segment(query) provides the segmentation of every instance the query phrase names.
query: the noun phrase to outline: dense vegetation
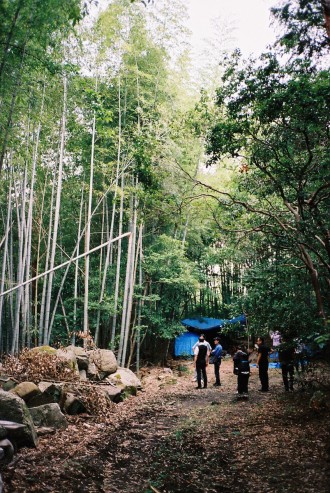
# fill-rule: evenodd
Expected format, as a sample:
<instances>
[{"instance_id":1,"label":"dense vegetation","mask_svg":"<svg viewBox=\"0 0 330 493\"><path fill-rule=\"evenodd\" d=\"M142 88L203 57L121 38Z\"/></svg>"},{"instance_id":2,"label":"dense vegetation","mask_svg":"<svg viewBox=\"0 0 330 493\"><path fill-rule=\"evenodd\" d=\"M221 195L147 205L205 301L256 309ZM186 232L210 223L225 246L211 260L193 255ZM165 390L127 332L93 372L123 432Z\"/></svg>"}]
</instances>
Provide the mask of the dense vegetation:
<instances>
[{"instance_id":1,"label":"dense vegetation","mask_svg":"<svg viewBox=\"0 0 330 493\"><path fill-rule=\"evenodd\" d=\"M330 79L326 58L330 47L324 25L325 3L292 0L272 10L283 31L276 45L258 59L243 60L238 51L223 57L224 46L208 54L215 70L208 73L208 84L197 88L190 74L184 5L168 0L149 2L112 1L96 17L94 2L73 0L0 1L0 172L0 270L0 351L15 353L25 346L82 341L116 349L121 365L135 363L140 353L151 358L181 330L181 318L196 315L230 317L243 312L248 316L248 329L253 333L278 329L295 337L307 337L321 344L328 340L330 267L329 196L329 133Z\"/></svg>"}]
</instances>

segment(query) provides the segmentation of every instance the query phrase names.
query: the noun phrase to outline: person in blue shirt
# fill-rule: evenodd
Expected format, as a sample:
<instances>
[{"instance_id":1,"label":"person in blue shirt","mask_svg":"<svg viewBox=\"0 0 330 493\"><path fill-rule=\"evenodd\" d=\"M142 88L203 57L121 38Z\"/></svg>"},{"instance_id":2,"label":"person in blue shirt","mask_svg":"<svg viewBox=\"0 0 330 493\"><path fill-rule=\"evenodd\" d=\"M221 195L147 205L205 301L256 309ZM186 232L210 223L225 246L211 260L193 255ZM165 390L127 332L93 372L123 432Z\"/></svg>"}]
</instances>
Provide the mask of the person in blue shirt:
<instances>
[{"instance_id":1,"label":"person in blue shirt","mask_svg":"<svg viewBox=\"0 0 330 493\"><path fill-rule=\"evenodd\" d=\"M215 347L214 348L211 352L211 356L214 366L215 381L214 386L221 386L220 377L220 369L222 353L222 346L221 346L219 337L215 337L214 340Z\"/></svg>"}]
</instances>

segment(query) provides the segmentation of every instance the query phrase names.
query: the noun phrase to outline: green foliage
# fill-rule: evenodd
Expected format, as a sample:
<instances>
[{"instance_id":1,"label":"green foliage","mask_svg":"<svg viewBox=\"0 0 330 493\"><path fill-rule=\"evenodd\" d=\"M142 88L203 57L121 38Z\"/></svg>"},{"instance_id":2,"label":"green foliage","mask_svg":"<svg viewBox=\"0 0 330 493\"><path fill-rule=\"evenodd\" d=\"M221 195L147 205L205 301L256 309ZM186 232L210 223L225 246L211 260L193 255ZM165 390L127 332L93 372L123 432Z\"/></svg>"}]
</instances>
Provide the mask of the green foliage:
<instances>
[{"instance_id":1,"label":"green foliage","mask_svg":"<svg viewBox=\"0 0 330 493\"><path fill-rule=\"evenodd\" d=\"M170 339L175 335L182 331L182 325L179 323L184 301L196 290L198 285L197 276L197 272L194 265L186 258L180 242L164 235L160 235L154 242L146 252L144 262L145 273L150 287L149 301L144 308L144 315L153 334L166 339ZM155 303L155 310L152 308L150 294L157 295Z\"/></svg>"},{"instance_id":2,"label":"green foliage","mask_svg":"<svg viewBox=\"0 0 330 493\"><path fill-rule=\"evenodd\" d=\"M328 41L324 24L324 15L322 7L322 1L318 0L292 0L283 2L279 7L273 7L271 11L274 17L279 23L285 27L285 30L278 40L279 45L284 47L285 51L292 53L293 52L299 55L303 54L309 57L312 56L326 54L328 51Z\"/></svg>"},{"instance_id":3,"label":"green foliage","mask_svg":"<svg viewBox=\"0 0 330 493\"><path fill-rule=\"evenodd\" d=\"M208 142L211 161L223 160L227 156L238 160L240 174L237 178L237 187L230 196L232 205L230 211L237 210L236 220L244 221L240 229L244 230L249 225L250 231L263 232L269 244L277 242L277 252L283 259L283 263L291 263L293 269L305 265L309 273L311 285L314 289L319 314L324 320L329 307L325 293L329 277L327 263L328 251L326 235L327 213L329 209L329 156L327 149L329 145L328 122L330 103L330 80L328 71L317 70L306 60L294 59L283 67L272 52L262 56L258 65L252 61L240 69L240 59L237 54L229 61L223 77L223 85L218 93L218 103L221 107L223 115L210 132ZM284 300L278 302L288 315L288 324L294 316ZM311 303L310 315L315 316L315 304ZM313 275L316 269L318 273L318 279Z\"/></svg>"}]
</instances>

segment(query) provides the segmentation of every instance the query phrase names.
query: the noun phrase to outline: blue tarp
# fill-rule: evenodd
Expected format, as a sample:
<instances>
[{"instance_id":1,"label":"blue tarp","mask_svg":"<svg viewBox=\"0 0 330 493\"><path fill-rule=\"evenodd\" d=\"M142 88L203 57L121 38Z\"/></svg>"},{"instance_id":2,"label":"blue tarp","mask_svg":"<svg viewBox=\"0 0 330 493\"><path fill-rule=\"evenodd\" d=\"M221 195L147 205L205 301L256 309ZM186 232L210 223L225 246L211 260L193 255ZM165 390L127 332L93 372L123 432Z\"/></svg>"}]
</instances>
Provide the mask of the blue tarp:
<instances>
[{"instance_id":1,"label":"blue tarp","mask_svg":"<svg viewBox=\"0 0 330 493\"><path fill-rule=\"evenodd\" d=\"M193 355L192 347L198 340L199 336L195 333L190 332L186 332L176 337L175 341L174 354L176 357L179 356L189 356Z\"/></svg>"},{"instance_id":2,"label":"blue tarp","mask_svg":"<svg viewBox=\"0 0 330 493\"><path fill-rule=\"evenodd\" d=\"M220 329L227 324L239 323L242 325L245 323L246 319L244 315L241 315L232 319L219 319L203 317L187 319L182 320L181 323L186 327L188 331L176 337L175 341L174 352L174 356L188 356L193 355L192 347L197 341L200 333L206 332L212 330ZM190 332L189 329L199 331L197 332Z\"/></svg>"},{"instance_id":3,"label":"blue tarp","mask_svg":"<svg viewBox=\"0 0 330 493\"><path fill-rule=\"evenodd\" d=\"M281 367L279 362L270 362L268 367L270 368L268 369L274 369L279 368ZM252 363L251 365L250 363L250 367L255 367L257 366L256 363Z\"/></svg>"},{"instance_id":4,"label":"blue tarp","mask_svg":"<svg viewBox=\"0 0 330 493\"><path fill-rule=\"evenodd\" d=\"M225 324L232 324L237 323L244 324L246 321L245 315L241 315L231 319L219 319L203 317L187 319L182 320L181 323L188 328L191 328L203 331L213 330L225 326Z\"/></svg>"}]
</instances>

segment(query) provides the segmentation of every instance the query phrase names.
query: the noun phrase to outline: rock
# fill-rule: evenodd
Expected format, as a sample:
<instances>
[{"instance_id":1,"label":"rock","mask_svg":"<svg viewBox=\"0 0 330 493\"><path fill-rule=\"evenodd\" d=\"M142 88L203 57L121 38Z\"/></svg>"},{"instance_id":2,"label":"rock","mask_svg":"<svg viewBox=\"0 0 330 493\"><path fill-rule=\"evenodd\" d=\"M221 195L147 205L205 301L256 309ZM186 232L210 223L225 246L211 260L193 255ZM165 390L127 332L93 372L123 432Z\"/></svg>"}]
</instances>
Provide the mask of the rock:
<instances>
[{"instance_id":1,"label":"rock","mask_svg":"<svg viewBox=\"0 0 330 493\"><path fill-rule=\"evenodd\" d=\"M10 377L3 375L0 378L0 386L4 391L8 391L14 388L19 382L16 380Z\"/></svg>"},{"instance_id":2,"label":"rock","mask_svg":"<svg viewBox=\"0 0 330 493\"><path fill-rule=\"evenodd\" d=\"M71 415L80 414L86 412L86 408L80 399L73 394L71 393L67 393L65 397L65 400L63 405L63 409L67 414Z\"/></svg>"},{"instance_id":3,"label":"rock","mask_svg":"<svg viewBox=\"0 0 330 493\"><path fill-rule=\"evenodd\" d=\"M47 352L45 353L56 355L57 350L49 346L45 345L43 346L38 346L31 349L29 350L32 352Z\"/></svg>"},{"instance_id":4,"label":"rock","mask_svg":"<svg viewBox=\"0 0 330 493\"><path fill-rule=\"evenodd\" d=\"M56 403L49 403L36 407L30 408L30 412L33 422L36 427L45 427L59 429L65 429L68 425L67 421L58 404Z\"/></svg>"},{"instance_id":5,"label":"rock","mask_svg":"<svg viewBox=\"0 0 330 493\"><path fill-rule=\"evenodd\" d=\"M86 370L79 370L79 374L81 382L82 381L86 381L87 379L87 375Z\"/></svg>"},{"instance_id":6,"label":"rock","mask_svg":"<svg viewBox=\"0 0 330 493\"><path fill-rule=\"evenodd\" d=\"M22 429L26 426L23 424L11 421L5 420L0 420L0 427L6 430L8 436L14 431L20 429Z\"/></svg>"},{"instance_id":7,"label":"rock","mask_svg":"<svg viewBox=\"0 0 330 493\"><path fill-rule=\"evenodd\" d=\"M57 357L62 360L66 362L67 362L69 368L78 371L78 367L77 360L75 353L72 349L73 346L69 346L68 348L64 349L58 349L56 352Z\"/></svg>"},{"instance_id":8,"label":"rock","mask_svg":"<svg viewBox=\"0 0 330 493\"><path fill-rule=\"evenodd\" d=\"M57 431L56 430L55 428L47 427L37 427L36 430L37 430L37 434L38 436L42 436L46 435L53 434Z\"/></svg>"},{"instance_id":9,"label":"rock","mask_svg":"<svg viewBox=\"0 0 330 493\"><path fill-rule=\"evenodd\" d=\"M112 402L117 403L121 401L122 400L121 396L122 392L122 389L121 389L116 386L109 385L107 386L102 386L102 390L105 394Z\"/></svg>"},{"instance_id":10,"label":"rock","mask_svg":"<svg viewBox=\"0 0 330 493\"><path fill-rule=\"evenodd\" d=\"M100 374L105 377L116 372L117 368L117 361L113 351L109 350L101 349L97 349L88 352L90 362L95 364Z\"/></svg>"},{"instance_id":11,"label":"rock","mask_svg":"<svg viewBox=\"0 0 330 493\"><path fill-rule=\"evenodd\" d=\"M141 382L133 372L127 368L118 368L117 372L109 376L108 380L116 384L121 389L124 394L136 395L137 389L141 389Z\"/></svg>"},{"instance_id":12,"label":"rock","mask_svg":"<svg viewBox=\"0 0 330 493\"><path fill-rule=\"evenodd\" d=\"M87 374L88 378L93 380L100 379L99 376L99 374L96 366L93 362L89 362L88 368L87 370Z\"/></svg>"},{"instance_id":13,"label":"rock","mask_svg":"<svg viewBox=\"0 0 330 493\"><path fill-rule=\"evenodd\" d=\"M18 445L24 445L36 447L38 443L38 437L28 408L23 399L14 394L0 390L0 420L11 420L26 426L23 429L13 430L13 436Z\"/></svg>"},{"instance_id":14,"label":"rock","mask_svg":"<svg viewBox=\"0 0 330 493\"><path fill-rule=\"evenodd\" d=\"M12 461L14 454L14 448L12 443L7 439L3 439L1 440L0 441L0 450L2 449L4 452L2 460L5 463L9 463Z\"/></svg>"},{"instance_id":15,"label":"rock","mask_svg":"<svg viewBox=\"0 0 330 493\"><path fill-rule=\"evenodd\" d=\"M37 385L32 382L21 382L13 389L10 392L14 393L23 399L26 403L32 398L40 394L41 394L41 392Z\"/></svg>"},{"instance_id":16,"label":"rock","mask_svg":"<svg viewBox=\"0 0 330 493\"><path fill-rule=\"evenodd\" d=\"M60 403L63 392L63 384L58 383L46 382L40 382L38 385L40 392L39 394L31 398L28 402L28 407L35 407L51 403Z\"/></svg>"},{"instance_id":17,"label":"rock","mask_svg":"<svg viewBox=\"0 0 330 493\"><path fill-rule=\"evenodd\" d=\"M3 427L0 423L0 439L5 438L7 435L7 431L5 427Z\"/></svg>"},{"instance_id":18,"label":"rock","mask_svg":"<svg viewBox=\"0 0 330 493\"><path fill-rule=\"evenodd\" d=\"M85 370L87 371L89 363L89 358L86 352L83 348L76 346L71 345L66 348L66 351L71 351L75 354L77 362L78 368L80 370Z\"/></svg>"}]
</instances>

